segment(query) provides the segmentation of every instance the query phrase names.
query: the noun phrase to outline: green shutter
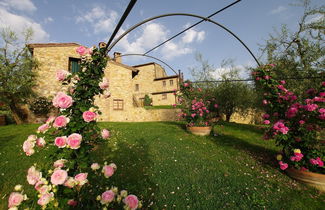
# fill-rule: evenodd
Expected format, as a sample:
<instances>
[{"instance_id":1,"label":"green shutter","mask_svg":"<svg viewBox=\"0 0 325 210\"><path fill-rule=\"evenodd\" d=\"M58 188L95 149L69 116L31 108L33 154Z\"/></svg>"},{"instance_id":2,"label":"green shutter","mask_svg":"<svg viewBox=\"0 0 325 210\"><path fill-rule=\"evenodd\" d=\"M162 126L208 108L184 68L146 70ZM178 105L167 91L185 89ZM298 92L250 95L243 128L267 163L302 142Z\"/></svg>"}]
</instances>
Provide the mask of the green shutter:
<instances>
[{"instance_id":1,"label":"green shutter","mask_svg":"<svg viewBox=\"0 0 325 210\"><path fill-rule=\"evenodd\" d=\"M78 61L76 61L72 60L71 63L71 69L72 73L75 73L80 71L80 65Z\"/></svg>"}]
</instances>

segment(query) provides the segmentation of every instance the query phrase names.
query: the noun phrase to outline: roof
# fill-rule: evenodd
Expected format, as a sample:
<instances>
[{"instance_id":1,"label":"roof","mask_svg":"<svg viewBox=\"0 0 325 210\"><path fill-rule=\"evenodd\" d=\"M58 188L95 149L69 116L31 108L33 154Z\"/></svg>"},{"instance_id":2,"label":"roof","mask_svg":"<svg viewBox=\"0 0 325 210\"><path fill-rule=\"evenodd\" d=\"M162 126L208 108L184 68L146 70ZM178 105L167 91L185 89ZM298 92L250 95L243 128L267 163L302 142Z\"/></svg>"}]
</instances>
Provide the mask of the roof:
<instances>
[{"instance_id":1,"label":"roof","mask_svg":"<svg viewBox=\"0 0 325 210\"><path fill-rule=\"evenodd\" d=\"M32 43L34 44L30 44L26 45L29 47L27 48L33 48L48 47L65 47L80 46L80 44L76 43Z\"/></svg>"},{"instance_id":2,"label":"roof","mask_svg":"<svg viewBox=\"0 0 325 210\"><path fill-rule=\"evenodd\" d=\"M151 63L146 63L132 66L134 67L138 67L150 65L156 65L154 64L160 65L154 62L149 62Z\"/></svg>"},{"instance_id":3,"label":"roof","mask_svg":"<svg viewBox=\"0 0 325 210\"><path fill-rule=\"evenodd\" d=\"M109 63L113 63L112 64L120 66L130 70L134 72L138 72L139 70L131 66L126 65L115 61L111 59L110 58Z\"/></svg>"},{"instance_id":4,"label":"roof","mask_svg":"<svg viewBox=\"0 0 325 210\"><path fill-rule=\"evenodd\" d=\"M178 75L173 75L164 77L156 78L155 77L154 81L162 80L166 79L177 78L180 76Z\"/></svg>"}]
</instances>

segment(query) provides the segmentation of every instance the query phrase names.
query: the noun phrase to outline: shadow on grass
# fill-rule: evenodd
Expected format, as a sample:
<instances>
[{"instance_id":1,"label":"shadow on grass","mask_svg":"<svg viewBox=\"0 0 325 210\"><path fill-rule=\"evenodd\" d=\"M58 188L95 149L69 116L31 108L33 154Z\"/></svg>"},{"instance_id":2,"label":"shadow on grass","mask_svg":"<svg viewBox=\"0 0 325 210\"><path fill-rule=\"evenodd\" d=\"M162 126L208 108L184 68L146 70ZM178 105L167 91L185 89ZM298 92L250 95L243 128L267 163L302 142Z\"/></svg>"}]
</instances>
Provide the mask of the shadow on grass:
<instances>
[{"instance_id":1,"label":"shadow on grass","mask_svg":"<svg viewBox=\"0 0 325 210\"><path fill-rule=\"evenodd\" d=\"M233 148L239 150L243 153L247 153L252 157L258 162L263 165L267 165L272 167L273 168L278 169L278 165L275 160L275 155L276 157L277 152L276 150L267 148L262 146L252 144L248 142L243 139L241 139L232 135L227 135L221 134L221 135L213 137L214 139L214 143L220 146Z\"/></svg>"},{"instance_id":2,"label":"shadow on grass","mask_svg":"<svg viewBox=\"0 0 325 210\"><path fill-rule=\"evenodd\" d=\"M249 131L250 132L254 132L254 133L262 135L264 132L264 126L262 125L257 125L243 124L239 124L232 122L219 121L217 124L217 126L226 126L227 128L231 128L233 130L237 130L245 132Z\"/></svg>"},{"instance_id":3,"label":"shadow on grass","mask_svg":"<svg viewBox=\"0 0 325 210\"><path fill-rule=\"evenodd\" d=\"M156 203L154 195L155 195L158 188L150 179L150 169L153 163L150 159L148 151L148 145L146 141L142 138L140 139L135 139L133 144L124 141L118 142L117 147L118 149L112 152L104 151L98 151L102 154L96 154L104 157L110 156L110 161L114 162L117 166L117 170L115 174L110 179L111 184L118 187L120 190L125 189L131 194L137 195L139 199L143 202L143 209L147 209L150 203ZM111 153L106 155L105 153Z\"/></svg>"}]
</instances>

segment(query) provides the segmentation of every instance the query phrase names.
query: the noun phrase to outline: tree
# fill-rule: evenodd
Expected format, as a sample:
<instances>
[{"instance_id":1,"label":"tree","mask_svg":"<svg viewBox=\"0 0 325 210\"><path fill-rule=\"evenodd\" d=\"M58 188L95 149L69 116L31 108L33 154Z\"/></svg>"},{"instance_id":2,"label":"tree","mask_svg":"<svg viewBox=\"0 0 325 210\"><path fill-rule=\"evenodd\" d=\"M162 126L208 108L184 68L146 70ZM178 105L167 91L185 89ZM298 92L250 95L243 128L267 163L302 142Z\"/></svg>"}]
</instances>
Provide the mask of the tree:
<instances>
[{"instance_id":1,"label":"tree","mask_svg":"<svg viewBox=\"0 0 325 210\"><path fill-rule=\"evenodd\" d=\"M269 64L275 64L275 68L271 70L274 71L276 79L295 78L311 78L302 80L298 79L287 79L287 87L295 92L300 94L309 88L316 88L322 79L319 77L324 77L325 57L325 40L324 42L325 34L325 6L318 7L312 7L310 1L311 0L302 0L295 6L300 6L304 8L304 12L298 23L297 31L294 32L290 31L286 25L282 25L280 32L276 31L272 34L270 36L266 43L262 48L263 55L265 53L267 54L265 62Z\"/></svg>"},{"instance_id":2,"label":"tree","mask_svg":"<svg viewBox=\"0 0 325 210\"><path fill-rule=\"evenodd\" d=\"M11 111L14 119L18 125L26 121L26 114L21 107L22 104L26 104L27 99L34 95L32 88L34 87L35 83L35 72L32 70L37 66L37 62L33 58L27 47L27 43L32 39L33 33L32 29L25 30L22 34L24 38L22 42L19 39L15 32L14 32L9 29L4 29L1 33L2 40L0 51L0 101L7 105Z\"/></svg>"}]
</instances>

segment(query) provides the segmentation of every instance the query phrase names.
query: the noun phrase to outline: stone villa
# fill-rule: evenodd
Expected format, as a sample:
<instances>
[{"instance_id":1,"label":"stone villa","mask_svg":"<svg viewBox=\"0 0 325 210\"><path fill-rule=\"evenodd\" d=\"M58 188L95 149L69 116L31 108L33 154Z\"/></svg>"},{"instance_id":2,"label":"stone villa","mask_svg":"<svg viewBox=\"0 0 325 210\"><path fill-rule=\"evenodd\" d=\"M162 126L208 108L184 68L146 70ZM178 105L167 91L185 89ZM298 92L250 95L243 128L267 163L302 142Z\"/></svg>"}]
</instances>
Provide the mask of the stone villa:
<instances>
[{"instance_id":1,"label":"stone villa","mask_svg":"<svg viewBox=\"0 0 325 210\"><path fill-rule=\"evenodd\" d=\"M171 105L176 103L176 97L173 90L179 90L179 83L182 78L177 75L168 76L163 67L156 63L148 63L132 66L123 64L119 53L114 53L114 57L110 59L105 70L105 77L109 80L111 97L105 99L101 97L96 98L96 102L103 114L101 116L99 120L104 121L162 121L175 120L177 111L176 109L152 109L148 110L143 107L143 99L146 94L152 99L153 106L160 105ZM40 64L37 70L38 74L37 85L36 91L42 96L50 98L54 96L58 91L63 89L60 82L56 80L55 74L58 69L68 70L72 72L79 71L80 56L75 51L79 44L73 43L43 43L39 44L29 44L28 46L34 57L38 60Z\"/></svg>"}]
</instances>

